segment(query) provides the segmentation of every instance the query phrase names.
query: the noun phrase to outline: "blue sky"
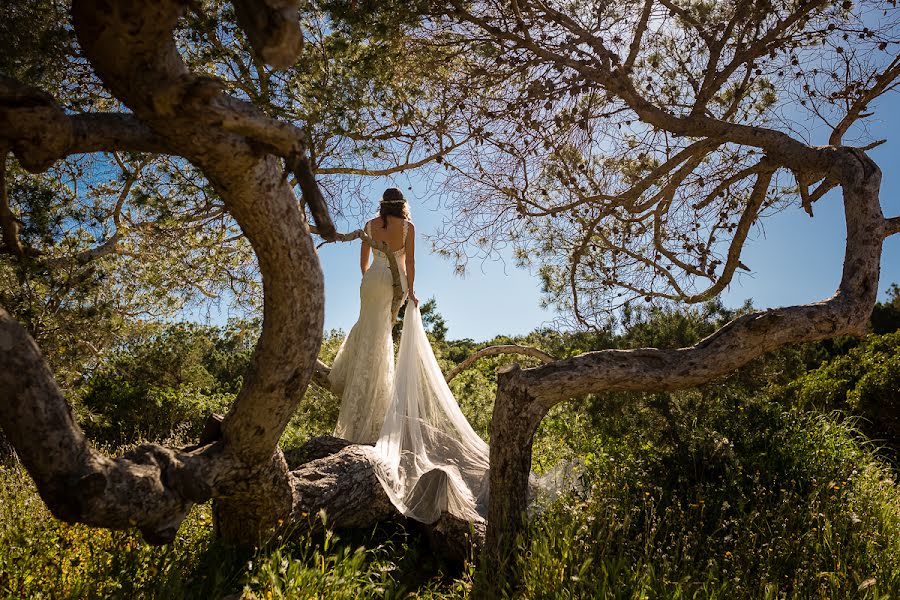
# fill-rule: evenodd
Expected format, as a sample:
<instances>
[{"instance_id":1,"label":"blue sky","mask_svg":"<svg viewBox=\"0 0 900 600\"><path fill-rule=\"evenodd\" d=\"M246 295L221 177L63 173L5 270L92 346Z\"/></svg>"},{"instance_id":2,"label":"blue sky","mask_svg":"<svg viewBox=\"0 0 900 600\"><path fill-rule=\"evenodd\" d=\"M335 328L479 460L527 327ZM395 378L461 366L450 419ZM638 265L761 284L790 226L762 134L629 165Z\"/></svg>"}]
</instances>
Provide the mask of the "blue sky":
<instances>
[{"instance_id":1,"label":"blue sky","mask_svg":"<svg viewBox=\"0 0 900 600\"><path fill-rule=\"evenodd\" d=\"M745 247L741 260L753 270L737 278L722 297L727 305L736 306L751 297L755 306L762 308L817 301L829 297L838 285L842 268L845 234L843 207L839 193L833 191L815 204L813 219L796 206L764 221ZM456 277L451 262L430 253L428 243L420 243L417 248L416 291L421 300L435 296L439 312L447 319L450 339L471 338L480 341L497 335L526 333L553 320L554 312L540 308L540 292L537 278L513 265L513 261L472 263L465 278ZM348 331L358 316L359 246L355 244L327 244L320 251L326 282L326 328ZM889 142L869 152L883 170L882 203L886 216L900 215L900 94L894 93L876 103L876 117L868 121L869 133L874 139L886 138ZM396 185L405 190L412 185L413 192L406 191L419 235L435 233L443 218L435 198L423 197L419 192L427 187L412 177L372 182L369 192L373 208L385 186ZM885 241L879 297L883 299L890 282L900 282L900 234Z\"/></svg>"}]
</instances>

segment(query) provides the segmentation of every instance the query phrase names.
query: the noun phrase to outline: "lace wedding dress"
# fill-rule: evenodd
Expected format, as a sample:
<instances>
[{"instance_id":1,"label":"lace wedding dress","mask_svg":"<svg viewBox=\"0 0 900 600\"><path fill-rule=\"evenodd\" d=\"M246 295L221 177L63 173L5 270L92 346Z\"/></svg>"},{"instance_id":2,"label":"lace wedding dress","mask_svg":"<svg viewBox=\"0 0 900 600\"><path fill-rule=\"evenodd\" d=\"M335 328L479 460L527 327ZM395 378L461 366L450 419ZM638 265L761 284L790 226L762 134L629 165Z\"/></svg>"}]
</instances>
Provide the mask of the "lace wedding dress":
<instances>
[{"instance_id":1,"label":"lace wedding dress","mask_svg":"<svg viewBox=\"0 0 900 600\"><path fill-rule=\"evenodd\" d=\"M394 375L394 352L391 334L392 324L391 308L393 296L393 281L387 254L373 249L373 262L363 276L360 288L360 311L358 320L342 344L333 362L329 377L333 392L342 398L335 436L360 444L371 444L378 440L385 414L390 402ZM404 259L408 222L403 223L403 247L394 253L401 271L401 283L405 293L407 285ZM365 232L371 235L368 223Z\"/></svg>"}]
</instances>

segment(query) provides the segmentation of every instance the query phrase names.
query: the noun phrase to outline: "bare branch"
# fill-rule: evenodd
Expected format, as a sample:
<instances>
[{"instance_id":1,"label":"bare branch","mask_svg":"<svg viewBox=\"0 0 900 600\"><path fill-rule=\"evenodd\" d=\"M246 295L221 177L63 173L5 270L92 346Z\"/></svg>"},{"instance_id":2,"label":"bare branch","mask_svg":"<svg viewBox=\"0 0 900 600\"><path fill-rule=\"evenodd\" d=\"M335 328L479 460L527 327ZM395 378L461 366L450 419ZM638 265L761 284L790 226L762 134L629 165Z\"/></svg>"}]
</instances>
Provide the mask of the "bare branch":
<instances>
[{"instance_id":1,"label":"bare branch","mask_svg":"<svg viewBox=\"0 0 900 600\"><path fill-rule=\"evenodd\" d=\"M840 145L845 134L852 124L861 117L868 104L887 90L900 76L900 55L893 59L890 65L879 74L871 87L858 95L850 106L845 115L834 128L829 138L829 145Z\"/></svg>"},{"instance_id":2,"label":"bare branch","mask_svg":"<svg viewBox=\"0 0 900 600\"><path fill-rule=\"evenodd\" d=\"M654 2L654 0L645 0L643 10L635 30L629 49L629 53L623 65L623 69L627 72L631 71L641 47L642 40L648 24Z\"/></svg>"},{"instance_id":3,"label":"bare branch","mask_svg":"<svg viewBox=\"0 0 900 600\"><path fill-rule=\"evenodd\" d=\"M458 375L482 358L506 354L523 355L539 359L543 363L550 363L558 359L538 348L527 346L510 344L512 345L503 345L489 346L479 350L469 356L446 374L445 379L448 383Z\"/></svg>"},{"instance_id":4,"label":"bare branch","mask_svg":"<svg viewBox=\"0 0 900 600\"><path fill-rule=\"evenodd\" d=\"M885 237L899 233L900 233L900 217L894 217L886 219L885 226Z\"/></svg>"},{"instance_id":5,"label":"bare branch","mask_svg":"<svg viewBox=\"0 0 900 600\"><path fill-rule=\"evenodd\" d=\"M382 169L371 169L348 167L332 167L318 168L316 172L323 175L328 174L356 175L373 176L387 176L418 168L425 165L433 162L445 156L449 153L469 142L472 136L468 136L459 142L455 142L440 150L419 160L411 162L406 162L395 166Z\"/></svg>"},{"instance_id":6,"label":"bare branch","mask_svg":"<svg viewBox=\"0 0 900 600\"><path fill-rule=\"evenodd\" d=\"M318 185L308 159L302 155L295 155L288 162L288 166L293 171L302 192L302 199L309 207L316 225L316 232L327 241L335 241L337 233L324 198Z\"/></svg>"},{"instance_id":7,"label":"bare branch","mask_svg":"<svg viewBox=\"0 0 900 600\"><path fill-rule=\"evenodd\" d=\"M861 152L848 149L841 153L844 169L851 174L844 180L845 214L848 232L843 278L836 294L828 300L814 304L781 308L739 317L695 346L674 350L645 349L633 350L603 350L556 362L546 366L523 370L516 377L545 408L566 399L601 390L674 390L694 386L733 371L753 359L784 344L817 340L842 335L860 335L865 332L874 302L880 266L882 236L873 236L872 232L896 231L897 217L886 222L882 216L878 196L881 178L878 167ZM759 174L748 212L759 206L771 173L767 171ZM734 245L728 260L736 262ZM747 223L754 220L745 213Z\"/></svg>"}]
</instances>

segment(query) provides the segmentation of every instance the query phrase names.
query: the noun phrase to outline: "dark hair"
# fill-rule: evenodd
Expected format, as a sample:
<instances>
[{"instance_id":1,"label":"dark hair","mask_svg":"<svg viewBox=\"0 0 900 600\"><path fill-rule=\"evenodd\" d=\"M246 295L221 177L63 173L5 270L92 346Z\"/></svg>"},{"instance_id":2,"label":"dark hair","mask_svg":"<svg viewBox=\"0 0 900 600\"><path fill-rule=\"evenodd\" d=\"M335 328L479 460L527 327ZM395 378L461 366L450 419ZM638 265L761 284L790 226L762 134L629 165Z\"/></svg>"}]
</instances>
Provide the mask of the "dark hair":
<instances>
[{"instance_id":1,"label":"dark hair","mask_svg":"<svg viewBox=\"0 0 900 600\"><path fill-rule=\"evenodd\" d=\"M407 203L404 198L402 192L397 188L387 188L383 194L382 200L380 204L379 215L382 220L382 227L387 228L388 215L407 220L411 219Z\"/></svg>"}]
</instances>

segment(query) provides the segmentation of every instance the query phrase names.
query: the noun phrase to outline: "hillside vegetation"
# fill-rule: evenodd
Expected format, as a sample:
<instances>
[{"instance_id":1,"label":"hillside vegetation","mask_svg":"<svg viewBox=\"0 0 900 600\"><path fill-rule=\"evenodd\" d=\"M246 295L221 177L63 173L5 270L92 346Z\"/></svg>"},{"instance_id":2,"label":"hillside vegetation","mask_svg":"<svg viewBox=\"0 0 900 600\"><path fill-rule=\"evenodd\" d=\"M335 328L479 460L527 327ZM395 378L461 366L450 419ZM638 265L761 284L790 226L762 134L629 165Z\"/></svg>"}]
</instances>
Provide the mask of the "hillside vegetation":
<instances>
[{"instance_id":1,"label":"hillside vegetation","mask_svg":"<svg viewBox=\"0 0 900 600\"><path fill-rule=\"evenodd\" d=\"M555 408L540 428L532 467L540 473L562 458L577 458L585 465L585 492L561 499L534 519L520 558L526 582L518 593L524 598L886 598L900 596L900 487L896 482L900 380L900 297L895 286L892 300L877 306L870 336L788 348L754 362L732 376L695 390L674 394L608 394L577 399ZM389 523L366 531L331 530L322 535L274 539L251 552L225 548L215 540L209 505L195 508L172 546L149 548L137 535L63 524L52 518L13 456L4 458L0 478L0 596L12 598L253 598L466 597L479 571L474 556L463 565L439 561L413 523ZM209 413L226 411L239 387L259 324L234 321L222 329L192 324L145 324L138 328L68 392L84 429L114 451L149 439L191 443ZM627 311L617 331L579 335L542 329L518 338L499 337L484 343L446 339L446 326L433 301L423 307L435 350L446 372L479 347L503 342L535 345L558 357L609 347L677 347L695 342L738 313L715 303L689 311ZM475 429L487 438L498 367L518 359L507 356L487 358L454 379L450 385ZM281 441L286 449L331 431L337 415L337 399L325 390L311 387ZM322 360L330 362L343 336L334 331L323 344Z\"/></svg>"}]
</instances>

